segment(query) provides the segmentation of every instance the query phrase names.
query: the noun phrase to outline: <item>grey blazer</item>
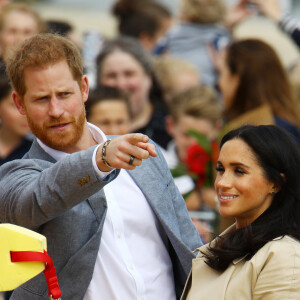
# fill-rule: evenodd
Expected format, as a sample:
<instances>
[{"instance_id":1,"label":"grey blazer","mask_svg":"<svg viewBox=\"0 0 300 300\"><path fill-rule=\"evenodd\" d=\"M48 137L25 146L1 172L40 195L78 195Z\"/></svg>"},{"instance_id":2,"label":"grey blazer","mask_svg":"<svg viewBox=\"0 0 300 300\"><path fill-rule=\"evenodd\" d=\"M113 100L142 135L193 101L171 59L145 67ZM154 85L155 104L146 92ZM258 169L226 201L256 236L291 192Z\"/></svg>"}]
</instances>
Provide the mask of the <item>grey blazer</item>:
<instances>
[{"instance_id":1,"label":"grey blazer","mask_svg":"<svg viewBox=\"0 0 300 300\"><path fill-rule=\"evenodd\" d=\"M29 151L22 160L16 160L3 165L0 169L0 221L16 224L36 231L47 236L48 252L54 261L62 294L62 299L83 299L85 293L91 280L96 258L100 244L102 231L107 208L106 200L102 188L119 174L117 170L111 173L105 182L98 179L92 164L92 155L95 147L75 153L57 162L45 152L35 140ZM141 189L165 231L168 238L168 247L173 266L177 299L182 291L194 257L192 251L201 245L200 237L190 219L183 199L174 184L172 177L161 153L157 149L159 157L146 159L142 165L129 172L135 182ZM11 298L23 300L48 299L46 281L42 273L15 290Z\"/></svg>"}]
</instances>

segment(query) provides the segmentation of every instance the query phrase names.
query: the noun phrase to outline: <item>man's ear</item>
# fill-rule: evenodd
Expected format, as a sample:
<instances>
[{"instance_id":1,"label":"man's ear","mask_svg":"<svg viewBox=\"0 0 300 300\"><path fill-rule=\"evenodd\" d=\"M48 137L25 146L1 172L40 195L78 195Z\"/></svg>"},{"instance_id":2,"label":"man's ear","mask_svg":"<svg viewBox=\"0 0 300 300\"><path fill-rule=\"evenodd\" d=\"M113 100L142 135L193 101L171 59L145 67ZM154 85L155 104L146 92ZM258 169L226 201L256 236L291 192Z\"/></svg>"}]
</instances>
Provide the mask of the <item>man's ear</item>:
<instances>
[{"instance_id":1,"label":"man's ear","mask_svg":"<svg viewBox=\"0 0 300 300\"><path fill-rule=\"evenodd\" d=\"M86 102L88 98L89 90L89 84L88 79L86 75L85 74L82 78L81 85L81 89L83 100L83 102Z\"/></svg>"},{"instance_id":2,"label":"man's ear","mask_svg":"<svg viewBox=\"0 0 300 300\"><path fill-rule=\"evenodd\" d=\"M25 115L26 115L26 112L23 100L22 99L18 93L14 91L13 91L12 95L12 99L13 99L15 105L20 113L20 114Z\"/></svg>"}]
</instances>

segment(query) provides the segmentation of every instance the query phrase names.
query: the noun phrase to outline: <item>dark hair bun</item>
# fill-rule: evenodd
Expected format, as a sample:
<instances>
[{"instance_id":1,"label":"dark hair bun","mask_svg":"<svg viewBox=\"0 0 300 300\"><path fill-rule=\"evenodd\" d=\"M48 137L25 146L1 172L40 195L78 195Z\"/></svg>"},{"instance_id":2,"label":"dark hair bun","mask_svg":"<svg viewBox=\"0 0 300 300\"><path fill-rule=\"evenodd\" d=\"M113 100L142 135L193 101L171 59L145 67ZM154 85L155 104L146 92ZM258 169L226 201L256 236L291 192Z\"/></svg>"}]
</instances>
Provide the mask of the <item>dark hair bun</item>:
<instances>
[{"instance_id":1,"label":"dark hair bun","mask_svg":"<svg viewBox=\"0 0 300 300\"><path fill-rule=\"evenodd\" d=\"M139 1L133 0L120 0L116 2L112 8L112 12L114 16L121 20L127 18L129 18L131 15L136 13L140 7L141 3L140 5Z\"/></svg>"}]
</instances>

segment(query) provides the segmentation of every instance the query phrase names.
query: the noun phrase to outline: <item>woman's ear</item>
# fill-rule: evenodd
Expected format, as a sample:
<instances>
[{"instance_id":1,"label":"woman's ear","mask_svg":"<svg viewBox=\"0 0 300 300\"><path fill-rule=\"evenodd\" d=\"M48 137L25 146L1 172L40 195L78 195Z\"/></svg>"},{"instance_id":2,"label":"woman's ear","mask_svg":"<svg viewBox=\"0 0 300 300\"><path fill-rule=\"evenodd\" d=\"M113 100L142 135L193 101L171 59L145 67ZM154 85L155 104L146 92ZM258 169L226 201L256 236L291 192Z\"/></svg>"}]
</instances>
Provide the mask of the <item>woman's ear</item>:
<instances>
[{"instance_id":1,"label":"woman's ear","mask_svg":"<svg viewBox=\"0 0 300 300\"><path fill-rule=\"evenodd\" d=\"M280 185L276 183L276 184L273 185L272 190L272 194L276 194L277 193L281 190L281 186ZM286 180L285 174L284 173L280 173L280 175L283 181L285 182Z\"/></svg>"},{"instance_id":2,"label":"woman's ear","mask_svg":"<svg viewBox=\"0 0 300 300\"><path fill-rule=\"evenodd\" d=\"M282 188L278 185L274 185L272 188L272 194L274 195L278 193L281 189Z\"/></svg>"}]
</instances>

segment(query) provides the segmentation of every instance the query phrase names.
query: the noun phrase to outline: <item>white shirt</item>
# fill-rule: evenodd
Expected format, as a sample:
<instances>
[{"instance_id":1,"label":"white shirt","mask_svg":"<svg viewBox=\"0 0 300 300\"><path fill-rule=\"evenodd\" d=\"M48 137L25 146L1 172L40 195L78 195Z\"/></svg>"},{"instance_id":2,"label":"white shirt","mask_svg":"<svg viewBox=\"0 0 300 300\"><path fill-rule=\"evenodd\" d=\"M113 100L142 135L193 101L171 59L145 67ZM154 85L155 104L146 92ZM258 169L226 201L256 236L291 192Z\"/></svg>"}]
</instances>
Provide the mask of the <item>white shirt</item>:
<instances>
[{"instance_id":1,"label":"white shirt","mask_svg":"<svg viewBox=\"0 0 300 300\"><path fill-rule=\"evenodd\" d=\"M108 209L104 224L99 251L96 261L93 276L85 295L84 300L119 300L155 300L159 299L166 300L176 299L172 263L166 246L167 238L149 204L141 191L127 172L122 169L118 177L104 187ZM106 139L104 133L94 125L88 124L94 139L99 143L103 143ZM49 148L38 140L43 149L50 155L57 160L70 154ZM103 179L107 173L101 171L97 168L95 155L97 148L92 159L96 171Z\"/></svg>"},{"instance_id":2,"label":"white shirt","mask_svg":"<svg viewBox=\"0 0 300 300\"><path fill-rule=\"evenodd\" d=\"M169 143L166 150L162 148L160 148L161 151L166 161L169 168L172 169L176 167L179 163L178 154L177 156L176 150L176 146L174 140L173 140L169 142ZM193 180L190 176L186 175L182 175L178 177L175 177L174 180L175 184L178 188L180 193L183 195L194 190L195 186L195 184Z\"/></svg>"}]
</instances>

